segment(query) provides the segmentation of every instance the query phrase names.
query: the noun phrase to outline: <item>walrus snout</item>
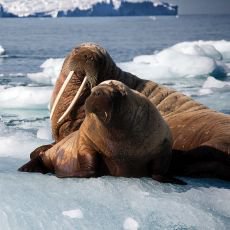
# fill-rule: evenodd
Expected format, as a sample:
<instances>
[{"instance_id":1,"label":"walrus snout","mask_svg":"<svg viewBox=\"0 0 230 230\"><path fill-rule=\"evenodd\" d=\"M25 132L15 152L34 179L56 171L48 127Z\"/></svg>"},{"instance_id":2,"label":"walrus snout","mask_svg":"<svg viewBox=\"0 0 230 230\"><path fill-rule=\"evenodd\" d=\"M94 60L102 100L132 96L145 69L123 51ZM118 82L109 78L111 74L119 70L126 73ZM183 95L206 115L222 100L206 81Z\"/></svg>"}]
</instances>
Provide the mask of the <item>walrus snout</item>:
<instances>
[{"instance_id":1,"label":"walrus snout","mask_svg":"<svg viewBox=\"0 0 230 230\"><path fill-rule=\"evenodd\" d=\"M97 89L93 88L95 89L92 91L90 96L86 99L85 106L86 113L93 113L97 115L101 120L106 121L108 117L112 110L112 92L109 91L105 89L103 89L96 87Z\"/></svg>"}]
</instances>

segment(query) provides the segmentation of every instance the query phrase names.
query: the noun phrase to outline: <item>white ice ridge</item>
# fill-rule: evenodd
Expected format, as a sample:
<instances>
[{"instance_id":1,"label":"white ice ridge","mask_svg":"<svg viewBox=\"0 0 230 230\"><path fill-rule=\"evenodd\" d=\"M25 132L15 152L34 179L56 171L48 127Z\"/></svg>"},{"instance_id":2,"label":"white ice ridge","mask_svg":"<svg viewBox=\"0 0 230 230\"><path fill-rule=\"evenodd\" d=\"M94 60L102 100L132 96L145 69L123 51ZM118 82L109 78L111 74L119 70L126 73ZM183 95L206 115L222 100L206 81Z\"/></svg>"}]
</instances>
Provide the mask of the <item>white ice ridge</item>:
<instances>
[{"instance_id":1,"label":"white ice ridge","mask_svg":"<svg viewBox=\"0 0 230 230\"><path fill-rule=\"evenodd\" d=\"M139 227L139 225L137 221L130 217L129 217L125 219L123 226L124 230L137 230Z\"/></svg>"},{"instance_id":2,"label":"white ice ridge","mask_svg":"<svg viewBox=\"0 0 230 230\"><path fill-rule=\"evenodd\" d=\"M84 10L89 9L95 4L104 2L109 4L110 0L71 0L68 1L64 0L45 0L47 1L41 0L32 1L30 0L1 0L0 2L7 11L14 14L19 16L20 17L26 17L26 16L41 12L44 12L51 15L56 18L58 11L63 11L74 10L75 8L79 8L80 10ZM133 2L139 2L148 1L155 2L159 4L160 4L160 0L126 0L124 1ZM112 0L113 4L115 8L119 8L120 5L122 0Z\"/></svg>"},{"instance_id":3,"label":"white ice ridge","mask_svg":"<svg viewBox=\"0 0 230 230\"><path fill-rule=\"evenodd\" d=\"M71 218L75 218L82 219L84 217L82 211L79 209L73 209L75 210L64 211L61 213L65 216L67 216Z\"/></svg>"},{"instance_id":4,"label":"white ice ridge","mask_svg":"<svg viewBox=\"0 0 230 230\"><path fill-rule=\"evenodd\" d=\"M134 58L133 61L129 62L117 63L123 70L131 72L142 78L153 80L159 80L189 77L204 76L208 77L212 72L220 72L226 75L230 75L230 65L227 63L230 62L230 41L221 40L219 41L205 41L183 42L162 50L160 52L150 55L141 55ZM55 83L61 69L64 59L57 59L49 58L41 65L42 71L37 73L30 73L26 76L32 80L40 83L51 84Z\"/></svg>"},{"instance_id":5,"label":"white ice ridge","mask_svg":"<svg viewBox=\"0 0 230 230\"><path fill-rule=\"evenodd\" d=\"M228 91L229 93L230 89L230 81L224 81L218 80L213 77L209 76L205 82L204 83L202 87L199 91L200 95L204 95L212 93L215 91L219 91L224 92Z\"/></svg>"},{"instance_id":6,"label":"white ice ridge","mask_svg":"<svg viewBox=\"0 0 230 230\"><path fill-rule=\"evenodd\" d=\"M0 88L0 108L11 108L36 109L47 109L51 94L52 90L52 87L30 87L18 86L20 87L4 88Z\"/></svg>"}]
</instances>

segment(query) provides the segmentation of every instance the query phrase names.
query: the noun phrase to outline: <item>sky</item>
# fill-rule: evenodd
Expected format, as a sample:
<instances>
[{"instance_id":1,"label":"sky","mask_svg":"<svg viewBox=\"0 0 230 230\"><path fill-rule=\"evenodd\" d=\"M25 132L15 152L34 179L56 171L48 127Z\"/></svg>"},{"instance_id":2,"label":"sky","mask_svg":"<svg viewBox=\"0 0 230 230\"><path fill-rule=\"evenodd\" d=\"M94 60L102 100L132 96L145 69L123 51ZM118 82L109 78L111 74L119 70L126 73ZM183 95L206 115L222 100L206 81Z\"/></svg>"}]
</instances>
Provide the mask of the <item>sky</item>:
<instances>
[{"instance_id":1,"label":"sky","mask_svg":"<svg viewBox=\"0 0 230 230\"><path fill-rule=\"evenodd\" d=\"M179 14L230 14L230 0L165 0L165 2L176 4L179 6Z\"/></svg>"}]
</instances>

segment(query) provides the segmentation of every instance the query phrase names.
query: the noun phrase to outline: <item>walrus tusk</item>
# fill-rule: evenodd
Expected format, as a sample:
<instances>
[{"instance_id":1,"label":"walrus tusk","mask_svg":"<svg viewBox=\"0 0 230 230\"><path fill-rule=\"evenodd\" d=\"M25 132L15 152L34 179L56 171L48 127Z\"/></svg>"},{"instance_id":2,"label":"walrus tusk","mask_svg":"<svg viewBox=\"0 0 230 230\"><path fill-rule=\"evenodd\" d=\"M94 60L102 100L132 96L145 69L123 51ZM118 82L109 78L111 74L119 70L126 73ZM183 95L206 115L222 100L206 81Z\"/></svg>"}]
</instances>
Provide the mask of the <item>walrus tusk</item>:
<instances>
[{"instance_id":1,"label":"walrus tusk","mask_svg":"<svg viewBox=\"0 0 230 230\"><path fill-rule=\"evenodd\" d=\"M67 85L72 77L72 76L74 73L74 71L70 71L67 77L64 82L64 83L59 91L57 96L53 104L50 115L50 119L52 119L52 117L58 102L59 102L60 98L62 95Z\"/></svg>"},{"instance_id":2,"label":"walrus tusk","mask_svg":"<svg viewBox=\"0 0 230 230\"><path fill-rule=\"evenodd\" d=\"M107 120L108 115L106 111L105 113L105 117Z\"/></svg>"},{"instance_id":3,"label":"walrus tusk","mask_svg":"<svg viewBox=\"0 0 230 230\"><path fill-rule=\"evenodd\" d=\"M70 111L76 102L80 95L83 89L87 82L87 76L86 76L83 81L78 91L77 92L77 93L69 106L62 116L59 118L58 123L60 123L66 116Z\"/></svg>"}]
</instances>

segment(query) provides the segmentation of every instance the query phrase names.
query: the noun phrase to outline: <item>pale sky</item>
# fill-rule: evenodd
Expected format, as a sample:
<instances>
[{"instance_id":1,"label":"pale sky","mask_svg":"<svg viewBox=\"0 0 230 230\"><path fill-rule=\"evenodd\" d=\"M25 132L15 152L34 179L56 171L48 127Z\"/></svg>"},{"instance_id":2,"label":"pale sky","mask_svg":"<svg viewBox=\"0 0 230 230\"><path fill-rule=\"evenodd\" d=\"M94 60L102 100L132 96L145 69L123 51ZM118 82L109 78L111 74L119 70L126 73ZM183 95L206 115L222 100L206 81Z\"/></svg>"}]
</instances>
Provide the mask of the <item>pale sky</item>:
<instances>
[{"instance_id":1,"label":"pale sky","mask_svg":"<svg viewBox=\"0 0 230 230\"><path fill-rule=\"evenodd\" d=\"M165 0L165 2L176 4L179 6L179 14L230 14L230 0Z\"/></svg>"}]
</instances>

